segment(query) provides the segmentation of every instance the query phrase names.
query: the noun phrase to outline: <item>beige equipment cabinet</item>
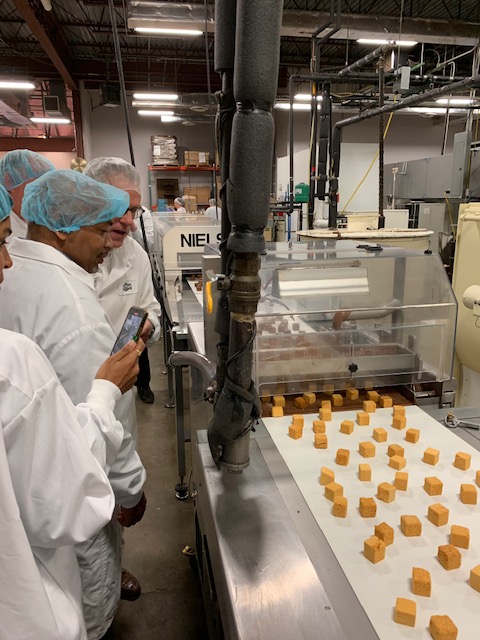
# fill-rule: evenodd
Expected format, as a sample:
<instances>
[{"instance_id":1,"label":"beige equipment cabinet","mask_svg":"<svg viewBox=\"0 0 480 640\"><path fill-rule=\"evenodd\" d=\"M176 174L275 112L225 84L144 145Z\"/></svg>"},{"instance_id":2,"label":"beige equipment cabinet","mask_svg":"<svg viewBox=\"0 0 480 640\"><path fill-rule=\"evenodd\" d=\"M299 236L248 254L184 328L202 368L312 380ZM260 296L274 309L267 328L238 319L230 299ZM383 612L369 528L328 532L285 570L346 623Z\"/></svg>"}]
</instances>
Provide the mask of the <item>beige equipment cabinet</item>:
<instances>
[{"instance_id":1,"label":"beige equipment cabinet","mask_svg":"<svg viewBox=\"0 0 480 640\"><path fill-rule=\"evenodd\" d=\"M463 296L466 289L470 286L480 284L480 203L460 204L458 222L455 258L453 276L453 287L458 303L458 317L456 335L456 365L459 384L459 390L457 394L457 405L462 406L472 406L477 404L480 390L480 319L474 312L475 310L467 308L463 303Z\"/></svg>"}]
</instances>

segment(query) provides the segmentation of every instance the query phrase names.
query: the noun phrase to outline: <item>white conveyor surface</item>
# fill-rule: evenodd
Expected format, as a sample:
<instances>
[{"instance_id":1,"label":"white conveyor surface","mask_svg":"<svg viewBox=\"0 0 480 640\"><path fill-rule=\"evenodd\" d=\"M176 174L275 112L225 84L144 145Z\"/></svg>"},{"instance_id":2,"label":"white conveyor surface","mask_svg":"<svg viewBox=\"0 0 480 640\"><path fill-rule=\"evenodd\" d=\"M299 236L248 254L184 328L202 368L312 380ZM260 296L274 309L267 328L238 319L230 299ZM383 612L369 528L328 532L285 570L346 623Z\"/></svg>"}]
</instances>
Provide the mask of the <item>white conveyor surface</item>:
<instances>
[{"instance_id":1,"label":"white conveyor surface","mask_svg":"<svg viewBox=\"0 0 480 640\"><path fill-rule=\"evenodd\" d=\"M392 428L392 409L379 409L372 415L368 428L355 425L354 433L347 435L339 432L340 423L346 419L355 420L356 412L349 411L335 412L327 424L328 450L314 449L312 423L318 414L306 414L302 439L294 440L287 436L291 417L262 419L325 536L381 640L432 639L427 629L431 615L449 615L459 629L459 640L470 640L478 635L480 596L467 582L472 568L480 563L480 505L462 505L459 497L460 483L475 484L475 473L480 467L480 453L417 407L406 407L407 427L421 430L419 442L415 444L404 441L406 429L400 431ZM409 480L407 492L397 491L395 501L388 504L376 499L377 487L382 482L393 483L396 471L388 466L387 447L395 442L404 446ZM459 549L462 556L462 566L459 570L445 571L436 558L438 546L448 544L451 523L470 528L470 549ZM374 526L385 521L395 529L394 544L387 547L385 559L374 566L363 555L363 541L374 534ZM320 466L325 466L335 471L335 481L343 485L348 502L348 516L344 519L332 517L332 503L324 497L324 488L319 483ZM414 629L393 622L393 610L397 596L413 600L417 602L417 620ZM419 567L429 570L432 580L432 596L428 598L413 595L410 583L412 567ZM400 515L417 515L422 523L422 537L405 537L400 530ZM448 525L437 527L427 520L428 505L439 502L450 510ZM359 497L374 497L377 504L377 517L367 519L360 516L358 507ZM422 489L426 476L437 476L444 484L442 496L430 496ZM473 460L469 470L461 471L452 464L458 450L471 454ZM435 467L422 462L423 452L428 446L440 450L440 460ZM361 441L372 441L376 447L376 458L363 458L357 451ZM346 468L334 463L337 448L350 449L350 462ZM361 463L371 464L372 482L359 482L357 466ZM385 444L372 439L373 427L384 427L389 434Z\"/></svg>"}]
</instances>

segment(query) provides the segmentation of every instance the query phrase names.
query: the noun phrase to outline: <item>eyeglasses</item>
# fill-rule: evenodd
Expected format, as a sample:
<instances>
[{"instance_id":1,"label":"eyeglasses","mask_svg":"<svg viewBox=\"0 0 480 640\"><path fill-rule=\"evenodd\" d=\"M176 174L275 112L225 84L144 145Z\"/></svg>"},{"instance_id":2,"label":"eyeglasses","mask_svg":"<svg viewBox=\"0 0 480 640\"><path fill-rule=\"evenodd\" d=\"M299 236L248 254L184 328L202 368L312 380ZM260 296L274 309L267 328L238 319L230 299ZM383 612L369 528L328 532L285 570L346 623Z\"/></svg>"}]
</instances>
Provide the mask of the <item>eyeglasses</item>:
<instances>
[{"instance_id":1,"label":"eyeglasses","mask_svg":"<svg viewBox=\"0 0 480 640\"><path fill-rule=\"evenodd\" d=\"M126 209L124 216L127 212L131 212L132 216L134 219L138 219L143 214L143 210L142 207L130 207Z\"/></svg>"}]
</instances>

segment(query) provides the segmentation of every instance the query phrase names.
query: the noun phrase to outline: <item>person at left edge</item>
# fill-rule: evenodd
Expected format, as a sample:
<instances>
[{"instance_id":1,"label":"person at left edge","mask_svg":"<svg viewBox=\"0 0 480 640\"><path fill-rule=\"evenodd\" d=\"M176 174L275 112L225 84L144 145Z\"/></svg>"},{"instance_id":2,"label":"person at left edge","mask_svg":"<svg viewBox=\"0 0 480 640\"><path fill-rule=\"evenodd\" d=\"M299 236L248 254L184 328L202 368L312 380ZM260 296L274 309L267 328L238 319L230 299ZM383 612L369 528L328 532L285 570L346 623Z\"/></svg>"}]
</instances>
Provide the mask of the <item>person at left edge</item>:
<instances>
[{"instance_id":1,"label":"person at left edge","mask_svg":"<svg viewBox=\"0 0 480 640\"><path fill-rule=\"evenodd\" d=\"M109 319L99 303L94 287L93 276L112 246L109 232L113 221L121 217L129 204L128 194L109 185L101 184L82 174L68 170L55 170L47 173L26 186L22 206L22 216L28 223L27 239L14 238L9 247L15 264L0 292L0 326L22 333L32 339L41 347L74 404L84 401L98 367L110 353L116 337ZM97 640L105 634L113 619L120 597L121 565L121 524L128 526L140 520L146 507L143 491L145 472L134 446L136 425L135 410L132 391L127 391L117 403L114 413L124 428L122 444L108 475L120 512L99 533L85 543L75 545L82 581L83 611L89 640Z\"/></svg>"},{"instance_id":2,"label":"person at left edge","mask_svg":"<svg viewBox=\"0 0 480 640\"><path fill-rule=\"evenodd\" d=\"M131 388L138 370L138 344L130 343L116 355L108 358L99 370L84 403L74 406L60 383L45 355L30 339L20 334L0 328L0 512L0 538L2 546L0 557L0 637L6 640L87 640L83 619L80 575L73 545L94 535L110 520L114 507L114 496L106 474L121 445L124 430L113 414L113 407L123 392ZM9 215L12 202L5 189L0 186L0 286L5 272L13 265L5 242L11 233Z\"/></svg>"},{"instance_id":3,"label":"person at left edge","mask_svg":"<svg viewBox=\"0 0 480 640\"><path fill-rule=\"evenodd\" d=\"M12 199L12 214L10 217L10 221L12 236L25 238L27 231L27 222L21 217L21 206L26 185L48 172L56 169L50 160L38 153L27 149L16 149L6 153L0 160L0 184L5 187Z\"/></svg>"}]
</instances>

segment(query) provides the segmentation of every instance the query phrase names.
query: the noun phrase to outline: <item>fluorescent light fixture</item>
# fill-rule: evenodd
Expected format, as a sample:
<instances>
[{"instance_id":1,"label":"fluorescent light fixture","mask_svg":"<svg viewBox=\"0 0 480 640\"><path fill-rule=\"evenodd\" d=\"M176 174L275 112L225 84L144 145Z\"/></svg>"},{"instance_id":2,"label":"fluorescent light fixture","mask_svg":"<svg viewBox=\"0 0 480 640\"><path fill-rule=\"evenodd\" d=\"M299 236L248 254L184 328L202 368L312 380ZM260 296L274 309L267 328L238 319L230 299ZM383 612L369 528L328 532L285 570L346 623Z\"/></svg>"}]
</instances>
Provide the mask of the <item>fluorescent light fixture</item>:
<instances>
[{"instance_id":1,"label":"fluorescent light fixture","mask_svg":"<svg viewBox=\"0 0 480 640\"><path fill-rule=\"evenodd\" d=\"M297 103L293 103L293 110L302 111L310 111L311 109L311 105L307 103L303 103L299 102ZM276 103L274 106L275 109L288 110L290 109L290 103L282 102L280 103Z\"/></svg>"},{"instance_id":2,"label":"fluorescent light fixture","mask_svg":"<svg viewBox=\"0 0 480 640\"><path fill-rule=\"evenodd\" d=\"M470 98L466 97L460 98L462 97L456 98L450 97L448 98L442 98L436 99L436 104L448 105L463 106L467 106L471 105L476 102Z\"/></svg>"},{"instance_id":3,"label":"fluorescent light fixture","mask_svg":"<svg viewBox=\"0 0 480 640\"><path fill-rule=\"evenodd\" d=\"M437 115L442 115L447 113L447 107L410 107L405 109L405 111L415 113L419 113ZM461 109L458 108L454 109L449 109L450 114L458 114L465 113L465 111Z\"/></svg>"},{"instance_id":4,"label":"fluorescent light fixture","mask_svg":"<svg viewBox=\"0 0 480 640\"><path fill-rule=\"evenodd\" d=\"M394 44L401 47L410 47L414 46L419 43L415 41L405 41L401 40L399 41L395 40L373 39L365 38L357 39L357 43L362 44L380 45L387 44Z\"/></svg>"},{"instance_id":5,"label":"fluorescent light fixture","mask_svg":"<svg viewBox=\"0 0 480 640\"><path fill-rule=\"evenodd\" d=\"M55 117L31 117L30 120L35 123L61 124L71 124L71 120L67 118Z\"/></svg>"},{"instance_id":6,"label":"fluorescent light fixture","mask_svg":"<svg viewBox=\"0 0 480 640\"><path fill-rule=\"evenodd\" d=\"M160 102L156 101L142 100L132 100L132 106L135 107L162 107L160 108L167 107L179 107L178 103L171 101Z\"/></svg>"},{"instance_id":7,"label":"fluorescent light fixture","mask_svg":"<svg viewBox=\"0 0 480 640\"><path fill-rule=\"evenodd\" d=\"M310 102L312 98L311 94L307 94L299 93L294 95L294 99L299 101ZM317 101L321 101L323 96L319 95L317 97Z\"/></svg>"},{"instance_id":8,"label":"fluorescent light fixture","mask_svg":"<svg viewBox=\"0 0 480 640\"><path fill-rule=\"evenodd\" d=\"M166 93L134 92L133 97L136 100L161 101L175 101L179 99L178 94L172 93Z\"/></svg>"},{"instance_id":9,"label":"fluorescent light fixture","mask_svg":"<svg viewBox=\"0 0 480 640\"><path fill-rule=\"evenodd\" d=\"M162 116L161 117L161 121L166 123L171 122L177 122L181 119L177 116L171 115L164 115Z\"/></svg>"},{"instance_id":10,"label":"fluorescent light fixture","mask_svg":"<svg viewBox=\"0 0 480 640\"><path fill-rule=\"evenodd\" d=\"M142 116L173 116L175 111L171 110L140 110L139 109L138 114Z\"/></svg>"},{"instance_id":11,"label":"fluorescent light fixture","mask_svg":"<svg viewBox=\"0 0 480 640\"><path fill-rule=\"evenodd\" d=\"M149 34L163 36L180 36L178 37L187 36L199 36L203 34L203 31L199 30L191 29L178 29L168 28L146 27L135 27L135 31L139 33Z\"/></svg>"},{"instance_id":12,"label":"fluorescent light fixture","mask_svg":"<svg viewBox=\"0 0 480 640\"><path fill-rule=\"evenodd\" d=\"M31 82L27 81L13 81L0 80L0 89L22 89L31 90L35 89L35 84Z\"/></svg>"}]
</instances>

